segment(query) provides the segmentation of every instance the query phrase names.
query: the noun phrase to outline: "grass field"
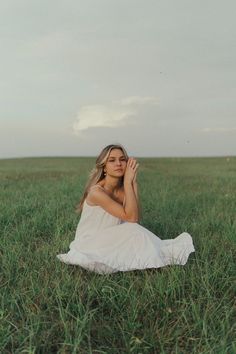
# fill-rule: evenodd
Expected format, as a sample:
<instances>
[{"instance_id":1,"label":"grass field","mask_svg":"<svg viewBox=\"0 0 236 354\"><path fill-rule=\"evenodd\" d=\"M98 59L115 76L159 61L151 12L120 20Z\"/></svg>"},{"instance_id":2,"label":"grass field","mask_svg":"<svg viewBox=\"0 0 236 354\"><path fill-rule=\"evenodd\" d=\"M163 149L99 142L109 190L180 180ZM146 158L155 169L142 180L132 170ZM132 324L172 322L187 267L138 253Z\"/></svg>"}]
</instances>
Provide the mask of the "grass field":
<instances>
[{"instance_id":1,"label":"grass field","mask_svg":"<svg viewBox=\"0 0 236 354\"><path fill-rule=\"evenodd\" d=\"M236 157L223 158L136 158L140 164L138 178L142 212L141 224L163 239L173 238L184 231L189 232L192 236L196 252L191 254L185 266L176 265L162 268L102 275L86 271L82 267L63 264L56 257L57 253L67 253L69 244L74 238L79 216L74 210L80 198L90 170L94 165L95 158L33 158L0 160L0 256L1 262L0 285L0 343L1 353L157 353L189 353L236 354L235 268L236 242Z\"/></svg>"}]
</instances>

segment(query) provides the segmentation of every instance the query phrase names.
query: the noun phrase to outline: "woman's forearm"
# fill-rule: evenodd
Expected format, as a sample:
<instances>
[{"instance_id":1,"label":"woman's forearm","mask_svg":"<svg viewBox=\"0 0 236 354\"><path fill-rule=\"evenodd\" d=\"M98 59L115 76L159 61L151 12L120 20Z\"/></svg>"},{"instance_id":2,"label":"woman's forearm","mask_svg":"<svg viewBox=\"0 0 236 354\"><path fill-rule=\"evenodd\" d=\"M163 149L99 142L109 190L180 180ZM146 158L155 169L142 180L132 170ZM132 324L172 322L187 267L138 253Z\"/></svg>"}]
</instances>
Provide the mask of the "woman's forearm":
<instances>
[{"instance_id":1,"label":"woman's forearm","mask_svg":"<svg viewBox=\"0 0 236 354\"><path fill-rule=\"evenodd\" d=\"M137 182L133 182L133 187L137 201L138 201L139 198L138 193L138 187Z\"/></svg>"},{"instance_id":2,"label":"woman's forearm","mask_svg":"<svg viewBox=\"0 0 236 354\"><path fill-rule=\"evenodd\" d=\"M125 182L124 184L125 202L125 211L126 213L133 221L138 222L139 218L139 211L138 202L135 193L132 183L133 182Z\"/></svg>"},{"instance_id":3,"label":"woman's forearm","mask_svg":"<svg viewBox=\"0 0 236 354\"><path fill-rule=\"evenodd\" d=\"M141 210L139 198L138 189L138 185L136 181L134 182L133 183L133 187L136 198L137 203L138 207L138 221L140 221L141 217Z\"/></svg>"}]
</instances>

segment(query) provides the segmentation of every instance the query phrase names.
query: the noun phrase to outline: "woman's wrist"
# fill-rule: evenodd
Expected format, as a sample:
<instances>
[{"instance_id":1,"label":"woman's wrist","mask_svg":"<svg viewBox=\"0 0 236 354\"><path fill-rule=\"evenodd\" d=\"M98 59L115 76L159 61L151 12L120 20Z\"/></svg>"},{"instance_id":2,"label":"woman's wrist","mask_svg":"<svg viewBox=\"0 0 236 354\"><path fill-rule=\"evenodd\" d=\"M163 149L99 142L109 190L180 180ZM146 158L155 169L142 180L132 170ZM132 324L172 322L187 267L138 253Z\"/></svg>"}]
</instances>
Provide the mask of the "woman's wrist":
<instances>
[{"instance_id":1,"label":"woman's wrist","mask_svg":"<svg viewBox=\"0 0 236 354\"><path fill-rule=\"evenodd\" d=\"M124 185L132 185L133 181L131 180L124 180Z\"/></svg>"}]
</instances>

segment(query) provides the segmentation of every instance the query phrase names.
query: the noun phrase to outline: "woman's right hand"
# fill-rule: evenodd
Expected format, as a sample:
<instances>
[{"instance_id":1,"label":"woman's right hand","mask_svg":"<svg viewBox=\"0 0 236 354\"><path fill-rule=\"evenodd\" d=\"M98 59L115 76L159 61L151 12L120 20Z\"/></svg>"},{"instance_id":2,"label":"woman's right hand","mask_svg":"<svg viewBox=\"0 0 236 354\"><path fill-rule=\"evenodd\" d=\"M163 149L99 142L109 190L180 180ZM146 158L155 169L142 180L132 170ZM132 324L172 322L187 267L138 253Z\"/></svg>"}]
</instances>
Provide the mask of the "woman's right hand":
<instances>
[{"instance_id":1,"label":"woman's right hand","mask_svg":"<svg viewBox=\"0 0 236 354\"><path fill-rule=\"evenodd\" d=\"M124 183L132 183L139 165L135 159L133 158L129 158L127 162L126 168L124 176Z\"/></svg>"}]
</instances>

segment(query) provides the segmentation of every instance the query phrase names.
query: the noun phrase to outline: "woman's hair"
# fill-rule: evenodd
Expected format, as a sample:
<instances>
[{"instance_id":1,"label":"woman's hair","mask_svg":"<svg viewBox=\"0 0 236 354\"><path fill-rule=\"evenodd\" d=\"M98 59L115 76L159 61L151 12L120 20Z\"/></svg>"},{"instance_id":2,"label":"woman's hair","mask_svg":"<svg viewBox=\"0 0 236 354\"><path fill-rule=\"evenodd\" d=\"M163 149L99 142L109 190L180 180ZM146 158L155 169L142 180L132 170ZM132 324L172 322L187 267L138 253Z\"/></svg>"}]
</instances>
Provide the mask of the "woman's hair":
<instances>
[{"instance_id":1,"label":"woman's hair","mask_svg":"<svg viewBox=\"0 0 236 354\"><path fill-rule=\"evenodd\" d=\"M120 144L110 144L103 148L103 149L97 157L95 166L91 171L89 174L89 178L85 187L84 193L78 205L76 205L76 213L80 213L82 210L83 204L88 194L88 192L91 187L92 186L96 184L105 177L104 170L104 166L106 165L110 152L114 149L118 149L122 150L122 151L125 156L127 162L128 160L128 155L124 147ZM124 176L122 176L120 180L120 187L123 186L124 180Z\"/></svg>"}]
</instances>

